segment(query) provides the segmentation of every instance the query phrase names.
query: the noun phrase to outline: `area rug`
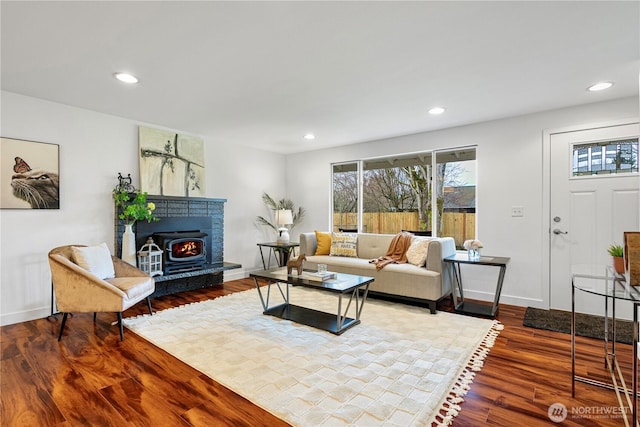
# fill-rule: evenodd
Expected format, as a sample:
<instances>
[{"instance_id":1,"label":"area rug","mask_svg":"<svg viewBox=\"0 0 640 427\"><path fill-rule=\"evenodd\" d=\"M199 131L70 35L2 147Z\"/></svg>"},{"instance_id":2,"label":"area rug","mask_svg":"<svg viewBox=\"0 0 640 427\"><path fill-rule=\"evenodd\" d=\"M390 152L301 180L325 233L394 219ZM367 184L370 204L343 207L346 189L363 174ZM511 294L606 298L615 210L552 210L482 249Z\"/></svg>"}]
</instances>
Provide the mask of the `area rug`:
<instances>
[{"instance_id":1,"label":"area rug","mask_svg":"<svg viewBox=\"0 0 640 427\"><path fill-rule=\"evenodd\" d=\"M448 425L459 410L463 397L497 337L502 325L495 321L442 312L431 315L427 309L373 299L367 299L361 318L362 323L337 336L330 333L263 314L257 290L253 289L206 301L124 320L126 327L264 409L295 426L413 426ZM290 290L292 303L329 312L337 312L337 295L295 287Z\"/></svg>"},{"instance_id":2,"label":"area rug","mask_svg":"<svg viewBox=\"0 0 640 427\"><path fill-rule=\"evenodd\" d=\"M546 310L528 307L525 312L523 323L524 326L570 334L571 332L571 312L558 310ZM576 335L592 338L600 339L604 339L604 317L579 313L576 313ZM616 322L616 341L621 343L632 344L633 338L633 322L617 319Z\"/></svg>"}]
</instances>

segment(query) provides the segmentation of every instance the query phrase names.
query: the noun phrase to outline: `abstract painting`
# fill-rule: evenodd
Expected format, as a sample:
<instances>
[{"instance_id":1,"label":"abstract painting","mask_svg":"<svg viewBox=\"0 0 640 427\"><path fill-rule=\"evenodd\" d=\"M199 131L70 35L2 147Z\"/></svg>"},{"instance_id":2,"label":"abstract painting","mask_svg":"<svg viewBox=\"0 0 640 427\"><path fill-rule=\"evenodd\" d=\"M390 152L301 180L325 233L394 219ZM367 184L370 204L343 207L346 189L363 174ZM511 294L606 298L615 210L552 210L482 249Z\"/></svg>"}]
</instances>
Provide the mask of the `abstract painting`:
<instances>
[{"instance_id":1,"label":"abstract painting","mask_svg":"<svg viewBox=\"0 0 640 427\"><path fill-rule=\"evenodd\" d=\"M170 131L139 126L140 180L141 191L154 195L193 197L205 197L205 184L204 141L197 137L180 134Z\"/></svg>"},{"instance_id":2,"label":"abstract painting","mask_svg":"<svg viewBox=\"0 0 640 427\"><path fill-rule=\"evenodd\" d=\"M7 209L59 209L60 204L59 185L59 145L16 139L0 137L0 208Z\"/></svg>"}]
</instances>

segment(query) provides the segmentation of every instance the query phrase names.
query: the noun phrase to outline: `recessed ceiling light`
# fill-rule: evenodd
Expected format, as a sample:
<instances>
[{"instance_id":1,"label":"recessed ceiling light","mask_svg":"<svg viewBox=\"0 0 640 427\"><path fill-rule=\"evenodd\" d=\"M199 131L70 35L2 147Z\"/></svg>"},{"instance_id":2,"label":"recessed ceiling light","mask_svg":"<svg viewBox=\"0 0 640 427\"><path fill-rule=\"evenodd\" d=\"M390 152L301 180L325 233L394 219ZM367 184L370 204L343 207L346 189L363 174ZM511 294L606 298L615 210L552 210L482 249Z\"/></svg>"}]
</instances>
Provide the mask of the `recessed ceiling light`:
<instances>
[{"instance_id":1,"label":"recessed ceiling light","mask_svg":"<svg viewBox=\"0 0 640 427\"><path fill-rule=\"evenodd\" d=\"M304 138L308 140L312 140L315 139L315 135L311 133L308 133L304 135Z\"/></svg>"},{"instance_id":2,"label":"recessed ceiling light","mask_svg":"<svg viewBox=\"0 0 640 427\"><path fill-rule=\"evenodd\" d=\"M599 91L604 90L609 88L614 85L613 84L612 82L600 82L588 87L589 92L590 91Z\"/></svg>"},{"instance_id":3,"label":"recessed ceiling light","mask_svg":"<svg viewBox=\"0 0 640 427\"><path fill-rule=\"evenodd\" d=\"M120 81L127 83L133 84L138 82L138 78L132 75L127 73L122 72L120 73L116 73L115 72L114 77Z\"/></svg>"},{"instance_id":4,"label":"recessed ceiling light","mask_svg":"<svg viewBox=\"0 0 640 427\"><path fill-rule=\"evenodd\" d=\"M429 110L429 114L436 115L442 114L445 110L445 108L441 107L434 107Z\"/></svg>"}]
</instances>

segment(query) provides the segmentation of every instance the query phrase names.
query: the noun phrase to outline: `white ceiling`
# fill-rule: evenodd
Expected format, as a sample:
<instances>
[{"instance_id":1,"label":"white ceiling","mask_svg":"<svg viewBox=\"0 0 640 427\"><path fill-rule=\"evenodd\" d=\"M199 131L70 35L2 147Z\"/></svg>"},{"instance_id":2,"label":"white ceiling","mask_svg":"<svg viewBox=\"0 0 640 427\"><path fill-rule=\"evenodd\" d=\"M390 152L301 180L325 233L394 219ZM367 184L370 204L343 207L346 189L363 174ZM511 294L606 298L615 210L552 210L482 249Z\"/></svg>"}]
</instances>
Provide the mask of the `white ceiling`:
<instances>
[{"instance_id":1,"label":"white ceiling","mask_svg":"<svg viewBox=\"0 0 640 427\"><path fill-rule=\"evenodd\" d=\"M298 152L432 130L551 109L638 95L640 2L426 2L308 2L184 2L153 1L131 2L18 2L0 1L1 25L1 86L4 90L102 112L206 137L206 144L239 144L282 153ZM137 86L126 86L112 78L112 73L125 70L141 78ZM590 93L585 87L602 80L616 82L608 91ZM448 108L442 116L431 116L426 112L436 104ZM302 138L309 131L317 135L313 142Z\"/></svg>"}]
</instances>

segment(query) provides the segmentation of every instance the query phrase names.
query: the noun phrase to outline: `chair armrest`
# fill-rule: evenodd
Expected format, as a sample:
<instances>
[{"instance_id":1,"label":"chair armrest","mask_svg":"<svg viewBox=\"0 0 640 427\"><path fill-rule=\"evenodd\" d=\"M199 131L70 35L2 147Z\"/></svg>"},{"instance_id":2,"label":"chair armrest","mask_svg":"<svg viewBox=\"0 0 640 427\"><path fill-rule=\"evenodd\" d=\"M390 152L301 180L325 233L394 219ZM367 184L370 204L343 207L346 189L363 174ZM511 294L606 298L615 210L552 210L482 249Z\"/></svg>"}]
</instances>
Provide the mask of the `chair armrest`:
<instances>
[{"instance_id":1,"label":"chair armrest","mask_svg":"<svg viewBox=\"0 0 640 427\"><path fill-rule=\"evenodd\" d=\"M112 256L113 263L116 277L151 277L146 273L145 273L136 267L114 256Z\"/></svg>"},{"instance_id":2,"label":"chair armrest","mask_svg":"<svg viewBox=\"0 0 640 427\"><path fill-rule=\"evenodd\" d=\"M122 301L126 299L126 295L122 290L84 269L63 256L58 254L50 254L49 260L58 309L65 312L121 311ZM91 300L101 300L99 308L92 305L89 308L87 295L92 295Z\"/></svg>"}]
</instances>

